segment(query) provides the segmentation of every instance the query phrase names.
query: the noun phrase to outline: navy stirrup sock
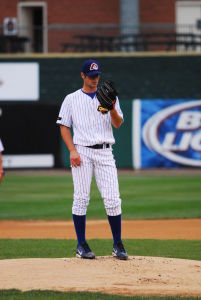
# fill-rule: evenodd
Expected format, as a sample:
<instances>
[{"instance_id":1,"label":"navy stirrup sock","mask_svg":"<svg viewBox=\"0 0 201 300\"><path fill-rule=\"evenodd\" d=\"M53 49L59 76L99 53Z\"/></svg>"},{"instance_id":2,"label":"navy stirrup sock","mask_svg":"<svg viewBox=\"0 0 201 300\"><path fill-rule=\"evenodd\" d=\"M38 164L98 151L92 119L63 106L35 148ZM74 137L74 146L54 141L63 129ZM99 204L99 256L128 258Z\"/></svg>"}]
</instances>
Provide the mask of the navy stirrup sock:
<instances>
[{"instance_id":1,"label":"navy stirrup sock","mask_svg":"<svg viewBox=\"0 0 201 300\"><path fill-rule=\"evenodd\" d=\"M74 225L77 237L78 243L79 245L83 243L84 241L85 243L85 235L86 219L86 215L74 215L73 213L73 217Z\"/></svg>"},{"instance_id":2,"label":"navy stirrup sock","mask_svg":"<svg viewBox=\"0 0 201 300\"><path fill-rule=\"evenodd\" d=\"M114 243L115 244L120 241L121 241L121 213L120 215L114 216L108 216L108 218L111 229L113 237Z\"/></svg>"}]
</instances>

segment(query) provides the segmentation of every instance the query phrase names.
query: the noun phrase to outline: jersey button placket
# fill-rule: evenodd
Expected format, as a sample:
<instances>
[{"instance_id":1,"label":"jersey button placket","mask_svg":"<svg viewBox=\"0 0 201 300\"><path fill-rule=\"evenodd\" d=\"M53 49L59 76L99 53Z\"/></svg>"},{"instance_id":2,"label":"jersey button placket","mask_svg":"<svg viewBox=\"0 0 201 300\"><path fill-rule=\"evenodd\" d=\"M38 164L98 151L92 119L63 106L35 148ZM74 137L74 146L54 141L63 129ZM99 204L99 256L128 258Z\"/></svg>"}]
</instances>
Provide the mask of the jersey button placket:
<instances>
[{"instance_id":1,"label":"jersey button placket","mask_svg":"<svg viewBox=\"0 0 201 300\"><path fill-rule=\"evenodd\" d=\"M98 113L97 108L97 101L95 97L93 100L93 125L94 131L96 134L96 143L98 143L97 138L98 138L97 134L98 130L98 117L99 117L96 113L97 111ZM95 113L94 112L95 109Z\"/></svg>"}]
</instances>

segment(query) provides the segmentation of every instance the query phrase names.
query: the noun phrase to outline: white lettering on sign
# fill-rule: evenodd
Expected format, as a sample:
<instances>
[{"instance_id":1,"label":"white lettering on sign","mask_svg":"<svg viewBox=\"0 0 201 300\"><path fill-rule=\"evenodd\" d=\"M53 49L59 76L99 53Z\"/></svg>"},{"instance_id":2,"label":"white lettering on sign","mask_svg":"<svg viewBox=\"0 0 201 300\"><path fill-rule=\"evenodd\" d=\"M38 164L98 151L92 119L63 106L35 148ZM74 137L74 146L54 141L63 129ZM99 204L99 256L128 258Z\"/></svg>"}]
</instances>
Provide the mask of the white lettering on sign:
<instances>
[{"instance_id":1,"label":"white lettering on sign","mask_svg":"<svg viewBox=\"0 0 201 300\"><path fill-rule=\"evenodd\" d=\"M177 130L195 130L201 128L201 112L193 111L185 111L181 113L178 121L176 127Z\"/></svg>"},{"instance_id":2,"label":"white lettering on sign","mask_svg":"<svg viewBox=\"0 0 201 300\"><path fill-rule=\"evenodd\" d=\"M196 151L201 151L201 133L197 134L192 138L191 144L191 148Z\"/></svg>"},{"instance_id":3,"label":"white lettering on sign","mask_svg":"<svg viewBox=\"0 0 201 300\"><path fill-rule=\"evenodd\" d=\"M164 142L163 142L162 146L164 150L173 151L186 151L188 150L191 143L192 137L192 133L187 132L183 134L179 144L174 144L174 143L176 139L176 133L170 132L172 133L167 133L165 136Z\"/></svg>"},{"instance_id":4,"label":"white lettering on sign","mask_svg":"<svg viewBox=\"0 0 201 300\"><path fill-rule=\"evenodd\" d=\"M195 151L201 151L201 133L199 134L193 135L193 134L189 132L185 132L182 136L179 143L177 144L174 143L176 139L176 133L167 133L165 136L164 142L163 142L162 146L165 151L179 151L183 152L187 151L190 147Z\"/></svg>"}]
</instances>

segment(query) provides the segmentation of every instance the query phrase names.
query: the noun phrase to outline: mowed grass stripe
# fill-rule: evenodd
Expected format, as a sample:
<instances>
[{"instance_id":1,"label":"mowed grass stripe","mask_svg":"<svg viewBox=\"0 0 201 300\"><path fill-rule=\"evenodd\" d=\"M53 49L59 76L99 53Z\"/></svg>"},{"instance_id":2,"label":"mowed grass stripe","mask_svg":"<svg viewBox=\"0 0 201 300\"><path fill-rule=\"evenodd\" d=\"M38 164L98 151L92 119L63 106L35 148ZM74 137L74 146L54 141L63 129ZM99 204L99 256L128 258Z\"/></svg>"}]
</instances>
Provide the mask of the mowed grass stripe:
<instances>
[{"instance_id":1,"label":"mowed grass stripe","mask_svg":"<svg viewBox=\"0 0 201 300\"><path fill-rule=\"evenodd\" d=\"M192 300L197 300L201 299L200 297L181 297L175 296L177 297L169 296L164 297L144 296L132 296L108 295L99 293L77 292L70 292L44 291L35 291L37 290L24 292L17 290L5 290L1 291L0 289L0 299L2 300L6 300L10 299L15 300L33 300L37 299L44 300L122 300L126 299L141 300Z\"/></svg>"},{"instance_id":2,"label":"mowed grass stripe","mask_svg":"<svg viewBox=\"0 0 201 300\"><path fill-rule=\"evenodd\" d=\"M177 218L197 218L201 217L201 174L171 176L173 175L148 176L132 174L134 175L119 175L120 190L122 201L123 215L124 219L144 219ZM50 176L40 175L38 176L12 175L8 173L0 187L0 219L61 219L71 219L71 212L73 193L73 187L71 175L67 174L62 176L60 175ZM93 179L91 190L91 199L87 214L89 219L102 219L106 217L104 206L99 192Z\"/></svg>"},{"instance_id":3,"label":"mowed grass stripe","mask_svg":"<svg viewBox=\"0 0 201 300\"><path fill-rule=\"evenodd\" d=\"M20 240L10 239L0 239L0 259L23 258L52 258L75 257L76 247L76 241L72 240L60 240L48 239L44 240L32 239L24 239ZM148 239L144 240L128 239L123 241L129 255L138 256L147 256L162 257L177 258L197 260L201 260L201 240L196 241L182 240L154 240ZM112 240L103 240L93 239L89 241L90 246L96 254L98 256L112 255Z\"/></svg>"}]
</instances>

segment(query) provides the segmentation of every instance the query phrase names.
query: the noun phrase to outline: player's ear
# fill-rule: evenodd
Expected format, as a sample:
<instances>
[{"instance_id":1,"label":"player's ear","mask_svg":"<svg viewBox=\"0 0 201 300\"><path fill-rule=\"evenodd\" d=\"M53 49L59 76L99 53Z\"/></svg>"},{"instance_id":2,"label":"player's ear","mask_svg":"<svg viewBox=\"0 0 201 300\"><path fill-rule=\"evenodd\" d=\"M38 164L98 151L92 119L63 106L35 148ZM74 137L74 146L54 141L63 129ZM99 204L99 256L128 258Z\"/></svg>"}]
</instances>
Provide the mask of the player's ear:
<instances>
[{"instance_id":1,"label":"player's ear","mask_svg":"<svg viewBox=\"0 0 201 300\"><path fill-rule=\"evenodd\" d=\"M84 79L86 77L84 73L82 71L81 74L82 79Z\"/></svg>"}]
</instances>

